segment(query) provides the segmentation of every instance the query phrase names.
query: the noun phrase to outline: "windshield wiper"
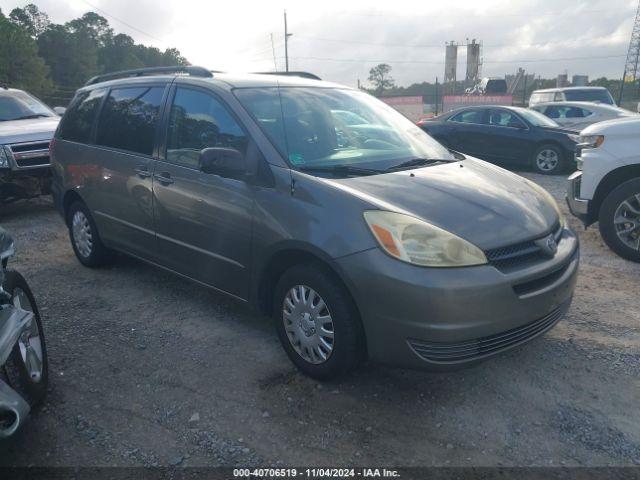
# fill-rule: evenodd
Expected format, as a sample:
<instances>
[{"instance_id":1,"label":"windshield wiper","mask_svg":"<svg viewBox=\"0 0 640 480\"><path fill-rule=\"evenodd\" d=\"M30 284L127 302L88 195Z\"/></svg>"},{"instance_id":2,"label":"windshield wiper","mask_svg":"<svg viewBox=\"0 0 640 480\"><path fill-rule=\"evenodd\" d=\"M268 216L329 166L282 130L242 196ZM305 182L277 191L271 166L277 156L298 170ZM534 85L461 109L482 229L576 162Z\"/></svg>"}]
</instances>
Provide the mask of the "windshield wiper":
<instances>
[{"instance_id":1,"label":"windshield wiper","mask_svg":"<svg viewBox=\"0 0 640 480\"><path fill-rule=\"evenodd\" d=\"M424 166L436 164L441 163L449 163L454 160L440 159L417 158L413 158L398 164L387 168L387 170L396 170L414 167Z\"/></svg>"},{"instance_id":2,"label":"windshield wiper","mask_svg":"<svg viewBox=\"0 0 640 480\"><path fill-rule=\"evenodd\" d=\"M384 170L380 170L349 165L328 165L324 166L312 166L300 167L299 170L305 172L309 172L330 173L336 175L342 175L346 176L355 175L372 175L384 173Z\"/></svg>"}]
</instances>

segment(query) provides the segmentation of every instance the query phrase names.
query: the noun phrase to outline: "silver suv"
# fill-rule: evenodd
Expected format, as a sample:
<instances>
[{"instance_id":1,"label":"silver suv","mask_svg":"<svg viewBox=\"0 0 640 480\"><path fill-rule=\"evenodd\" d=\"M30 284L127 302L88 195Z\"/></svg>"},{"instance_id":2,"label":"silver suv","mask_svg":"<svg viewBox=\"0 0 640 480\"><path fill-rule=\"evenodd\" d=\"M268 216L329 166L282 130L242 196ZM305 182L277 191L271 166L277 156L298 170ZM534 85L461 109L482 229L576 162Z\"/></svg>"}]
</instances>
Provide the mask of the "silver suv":
<instances>
[{"instance_id":1,"label":"silver suv","mask_svg":"<svg viewBox=\"0 0 640 480\"><path fill-rule=\"evenodd\" d=\"M576 281L579 258L578 242L549 193L528 180L485 162L450 152L402 115L365 92L314 79L264 74L229 75L194 67L130 71L94 79L77 93L56 134L52 150L55 202L69 228L71 243L80 263L93 268L111 260L113 251L123 252L248 303L273 318L284 349L299 369L316 378L328 378L349 370L364 358L399 366L438 369L453 368L478 361L528 341L552 328L569 308Z\"/></svg>"},{"instance_id":2,"label":"silver suv","mask_svg":"<svg viewBox=\"0 0 640 480\"><path fill-rule=\"evenodd\" d=\"M0 87L0 204L24 198L29 198L49 193L51 180L49 154L49 145L59 121L59 115L36 98L21 90Z\"/></svg>"}]
</instances>

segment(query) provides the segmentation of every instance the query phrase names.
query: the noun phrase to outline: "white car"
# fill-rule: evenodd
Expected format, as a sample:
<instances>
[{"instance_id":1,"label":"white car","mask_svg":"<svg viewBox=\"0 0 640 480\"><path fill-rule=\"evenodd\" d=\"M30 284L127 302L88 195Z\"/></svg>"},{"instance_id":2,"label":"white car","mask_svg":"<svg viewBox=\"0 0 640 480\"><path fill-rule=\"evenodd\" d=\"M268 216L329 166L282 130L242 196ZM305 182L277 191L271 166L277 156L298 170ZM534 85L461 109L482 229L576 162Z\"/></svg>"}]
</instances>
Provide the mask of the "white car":
<instances>
[{"instance_id":1,"label":"white car","mask_svg":"<svg viewBox=\"0 0 640 480\"><path fill-rule=\"evenodd\" d=\"M595 124L583 130L580 135L577 157L578 171L569 177L567 200L572 214L584 221L585 227L597 222L603 239L612 250L622 257L640 263L640 119L629 118L608 121Z\"/></svg>"},{"instance_id":2,"label":"white car","mask_svg":"<svg viewBox=\"0 0 640 480\"><path fill-rule=\"evenodd\" d=\"M539 112L552 119L561 126L581 130L595 123L620 118L627 118L629 117L640 118L638 114L619 107L605 104L599 104L588 102L553 102L538 104L530 108Z\"/></svg>"},{"instance_id":3,"label":"white car","mask_svg":"<svg viewBox=\"0 0 640 480\"><path fill-rule=\"evenodd\" d=\"M603 87L564 87L558 88L536 90L531 94L528 105L531 107L540 103L557 102L591 102L611 105L615 105L615 102L609 91Z\"/></svg>"}]
</instances>

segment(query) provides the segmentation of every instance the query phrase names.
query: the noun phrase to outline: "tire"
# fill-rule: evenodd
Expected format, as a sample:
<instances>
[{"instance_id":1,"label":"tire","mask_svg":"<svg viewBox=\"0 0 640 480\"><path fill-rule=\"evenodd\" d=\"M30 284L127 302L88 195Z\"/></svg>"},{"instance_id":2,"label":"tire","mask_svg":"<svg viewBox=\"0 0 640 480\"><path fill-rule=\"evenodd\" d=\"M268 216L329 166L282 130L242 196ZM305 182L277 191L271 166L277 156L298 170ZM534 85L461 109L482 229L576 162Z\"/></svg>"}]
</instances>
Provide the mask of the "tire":
<instances>
[{"instance_id":1,"label":"tire","mask_svg":"<svg viewBox=\"0 0 640 480\"><path fill-rule=\"evenodd\" d=\"M599 213L599 230L604 241L614 252L623 258L636 262L640 262L640 177L621 184L608 194L601 205ZM615 223L616 217L629 218L629 223ZM632 229L626 234L620 232L626 228Z\"/></svg>"},{"instance_id":2,"label":"tire","mask_svg":"<svg viewBox=\"0 0 640 480\"><path fill-rule=\"evenodd\" d=\"M112 252L104 246L100 238L97 227L89 210L83 202L78 201L72 204L68 210L67 215L67 223L69 231L70 239L73 250L80 263L89 268L97 268L111 263L113 256Z\"/></svg>"},{"instance_id":3,"label":"tire","mask_svg":"<svg viewBox=\"0 0 640 480\"><path fill-rule=\"evenodd\" d=\"M336 276L321 264L312 263L298 265L291 268L282 275L275 289L273 316L277 332L285 352L300 371L313 378L320 380L329 380L338 378L349 372L363 360L365 348L364 333L356 307L349 293ZM295 291L308 302L315 303L317 309L314 315L305 317L305 304L297 304L293 310L285 302L294 300ZM305 343L318 344L313 354ZM326 305L326 309L319 308L318 296ZM331 323L323 323L321 319L326 318L328 312ZM306 293L300 295L299 286L306 287ZM286 314L285 309L292 310L293 314ZM331 332L331 338L324 335ZM321 358L323 353L327 359ZM312 291L316 293L312 298ZM331 347L329 351L327 344Z\"/></svg>"},{"instance_id":4,"label":"tire","mask_svg":"<svg viewBox=\"0 0 640 480\"><path fill-rule=\"evenodd\" d=\"M532 157L531 162L533 170L537 173L548 175L554 175L562 173L567 170L567 162L565 153L561 147L553 144L544 144L537 148Z\"/></svg>"},{"instance_id":5,"label":"tire","mask_svg":"<svg viewBox=\"0 0 640 480\"><path fill-rule=\"evenodd\" d=\"M15 301L16 296L21 297L20 304L21 308L32 311L34 315L34 322L29 343L34 352L39 352L40 367L38 376L31 373L26 365L21 348L22 338L17 342L4 366L4 372L11 387L19 393L29 404L33 408L40 404L46 395L48 384L48 360L45 339L40 316L34 296L24 277L14 270L7 270L3 287L12 296L12 301ZM25 305L26 301L30 305Z\"/></svg>"}]
</instances>

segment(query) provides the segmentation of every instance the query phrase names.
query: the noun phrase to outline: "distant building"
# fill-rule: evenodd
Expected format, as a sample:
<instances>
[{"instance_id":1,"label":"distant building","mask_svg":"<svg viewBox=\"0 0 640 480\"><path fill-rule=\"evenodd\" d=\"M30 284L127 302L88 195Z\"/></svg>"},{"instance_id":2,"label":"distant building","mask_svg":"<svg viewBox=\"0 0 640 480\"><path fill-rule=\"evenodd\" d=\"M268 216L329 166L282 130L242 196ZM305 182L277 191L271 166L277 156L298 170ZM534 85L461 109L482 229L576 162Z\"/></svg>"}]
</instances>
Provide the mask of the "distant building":
<instances>
[{"instance_id":1,"label":"distant building","mask_svg":"<svg viewBox=\"0 0 640 480\"><path fill-rule=\"evenodd\" d=\"M573 75L572 80L572 85L575 86L587 86L589 81L589 79L588 75Z\"/></svg>"}]
</instances>

